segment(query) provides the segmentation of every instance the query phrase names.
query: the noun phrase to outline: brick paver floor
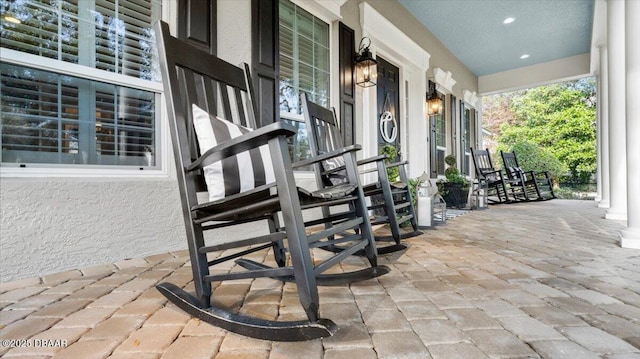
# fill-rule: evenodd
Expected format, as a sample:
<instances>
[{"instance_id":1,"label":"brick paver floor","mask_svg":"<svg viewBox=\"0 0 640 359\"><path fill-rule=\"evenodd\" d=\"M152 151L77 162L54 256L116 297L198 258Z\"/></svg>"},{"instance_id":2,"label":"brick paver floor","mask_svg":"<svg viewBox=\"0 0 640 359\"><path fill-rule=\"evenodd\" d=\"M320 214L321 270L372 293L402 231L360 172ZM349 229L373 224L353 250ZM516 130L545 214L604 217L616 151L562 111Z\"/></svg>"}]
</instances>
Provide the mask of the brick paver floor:
<instances>
[{"instance_id":1,"label":"brick paver floor","mask_svg":"<svg viewBox=\"0 0 640 359\"><path fill-rule=\"evenodd\" d=\"M252 358L466 358L640 358L640 251L619 248L617 231L623 228L623 223L603 219L604 212L592 202L554 200L547 202L492 206L489 210L469 212L408 241L410 248L404 253L380 257L380 262L393 270L383 277L349 286L320 288L321 315L335 321L340 329L333 337L305 342L288 343L263 341L232 334L190 317L165 300L153 286L161 281L169 281L180 286L192 287L187 251L163 254L0 284L0 355L9 358ZM305 317L297 301L294 286L263 278L222 283L215 290L219 302L265 318L293 319ZM353 257L336 270L351 270L363 265L364 260ZM269 262L270 254L253 258Z\"/></svg>"}]
</instances>

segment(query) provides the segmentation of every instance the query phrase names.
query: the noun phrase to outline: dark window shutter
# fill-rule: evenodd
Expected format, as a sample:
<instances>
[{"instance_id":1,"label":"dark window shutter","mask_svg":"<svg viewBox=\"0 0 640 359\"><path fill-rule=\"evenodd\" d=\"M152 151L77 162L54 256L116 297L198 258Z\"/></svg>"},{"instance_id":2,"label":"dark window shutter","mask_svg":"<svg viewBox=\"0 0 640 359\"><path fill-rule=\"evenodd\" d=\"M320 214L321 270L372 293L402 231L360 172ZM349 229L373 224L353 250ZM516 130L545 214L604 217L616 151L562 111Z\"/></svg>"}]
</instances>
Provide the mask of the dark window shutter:
<instances>
[{"instance_id":1,"label":"dark window shutter","mask_svg":"<svg viewBox=\"0 0 640 359\"><path fill-rule=\"evenodd\" d=\"M452 147L452 153L458 158L462 158L461 154L456 154L457 142L462 141L462 137L464 136L464 130L461 125L459 133L456 126L458 122L456 115L457 108L456 103L456 97L451 94L448 95L449 99L450 121L449 120L451 130L451 134L450 139Z\"/></svg>"},{"instance_id":2,"label":"dark window shutter","mask_svg":"<svg viewBox=\"0 0 640 359\"><path fill-rule=\"evenodd\" d=\"M437 138L437 131L436 120L435 116L428 115L429 117L429 133L430 165L430 178L437 178L438 174L438 161ZM428 88L432 88L432 81L429 80ZM427 92L425 99L428 98L429 94Z\"/></svg>"},{"instance_id":3,"label":"dark window shutter","mask_svg":"<svg viewBox=\"0 0 640 359\"><path fill-rule=\"evenodd\" d=\"M279 24L279 18L278 14L279 4L278 0L252 0L252 48L253 78L255 93L255 100L258 110L259 127L279 120L279 38L278 34Z\"/></svg>"},{"instance_id":4,"label":"dark window shutter","mask_svg":"<svg viewBox=\"0 0 640 359\"><path fill-rule=\"evenodd\" d=\"M340 22L339 25L339 77L340 99L340 123L345 145L350 145L355 143L355 130L354 126L355 122L355 84L353 80L354 71L355 37L354 30Z\"/></svg>"},{"instance_id":5,"label":"dark window shutter","mask_svg":"<svg viewBox=\"0 0 640 359\"><path fill-rule=\"evenodd\" d=\"M217 54L217 0L179 0L178 7L178 38L179 38L214 55Z\"/></svg>"}]
</instances>

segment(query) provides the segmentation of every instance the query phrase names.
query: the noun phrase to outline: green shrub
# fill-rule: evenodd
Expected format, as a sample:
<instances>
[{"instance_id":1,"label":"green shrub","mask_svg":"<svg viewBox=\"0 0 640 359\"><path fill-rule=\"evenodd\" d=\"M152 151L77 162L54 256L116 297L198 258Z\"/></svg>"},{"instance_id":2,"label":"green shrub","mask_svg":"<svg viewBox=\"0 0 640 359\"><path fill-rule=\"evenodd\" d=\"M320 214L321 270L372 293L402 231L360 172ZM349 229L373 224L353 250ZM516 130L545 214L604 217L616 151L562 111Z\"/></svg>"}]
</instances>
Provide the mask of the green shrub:
<instances>
[{"instance_id":1,"label":"green shrub","mask_svg":"<svg viewBox=\"0 0 640 359\"><path fill-rule=\"evenodd\" d=\"M397 149L392 145L389 144L382 147L380 154L387 155L387 159L385 161L386 165L396 160L397 154ZM387 168L387 172L388 178L391 183L398 181L399 177L399 169L396 167Z\"/></svg>"}]
</instances>

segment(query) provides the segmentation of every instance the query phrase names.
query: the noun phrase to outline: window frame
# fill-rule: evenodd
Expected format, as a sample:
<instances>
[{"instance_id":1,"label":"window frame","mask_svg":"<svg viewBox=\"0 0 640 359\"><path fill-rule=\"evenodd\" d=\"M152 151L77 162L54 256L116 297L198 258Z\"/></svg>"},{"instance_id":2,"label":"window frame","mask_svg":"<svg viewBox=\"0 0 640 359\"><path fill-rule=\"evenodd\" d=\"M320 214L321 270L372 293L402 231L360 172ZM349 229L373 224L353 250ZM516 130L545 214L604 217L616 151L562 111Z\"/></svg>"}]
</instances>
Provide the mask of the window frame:
<instances>
[{"instance_id":1,"label":"window frame","mask_svg":"<svg viewBox=\"0 0 640 359\"><path fill-rule=\"evenodd\" d=\"M2 162L0 169L0 177L87 177L116 178L130 177L137 178L166 178L170 172L169 159L170 140L168 136L163 86L162 83L99 69L87 66L1 47L0 56L0 61L7 64L31 68L58 74L62 76L71 76L84 80L100 82L110 85L123 87L150 92L154 94L155 106L155 115L154 140L156 144L155 165L150 167L146 166L137 166L86 164L27 163L20 163ZM166 14L171 13L171 9L166 9L163 5L163 9L160 13L160 18L164 18Z\"/></svg>"},{"instance_id":2,"label":"window frame","mask_svg":"<svg viewBox=\"0 0 640 359\"><path fill-rule=\"evenodd\" d=\"M333 98L337 92L335 88L335 77L337 73L337 66L333 66L336 62L337 50L333 49L334 42L334 38L337 33L336 27L334 23L329 17L325 11L321 11L325 5L321 4L318 0L308 2L304 2L297 0L288 0L295 6L307 12L319 20L328 25L328 57L329 61L328 76L329 82L328 86L329 94L327 98L328 107L333 108ZM279 109L279 120L285 120L305 123L304 115L300 113L289 112L285 112ZM293 172L304 174L313 172L313 169L297 169ZM278 26L280 26L280 20L278 17ZM278 85L280 82L280 77L278 77ZM279 107L280 98L278 98L278 105ZM280 6L280 0L278 0L278 6Z\"/></svg>"}]
</instances>

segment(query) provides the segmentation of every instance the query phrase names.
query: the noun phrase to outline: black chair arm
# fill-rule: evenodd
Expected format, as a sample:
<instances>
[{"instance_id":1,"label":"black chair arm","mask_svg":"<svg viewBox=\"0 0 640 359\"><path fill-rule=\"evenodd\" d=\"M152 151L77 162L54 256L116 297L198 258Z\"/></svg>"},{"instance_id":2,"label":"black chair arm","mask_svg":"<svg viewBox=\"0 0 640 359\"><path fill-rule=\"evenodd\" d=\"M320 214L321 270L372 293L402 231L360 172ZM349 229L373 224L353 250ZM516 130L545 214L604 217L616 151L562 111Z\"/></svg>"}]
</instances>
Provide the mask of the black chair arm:
<instances>
[{"instance_id":1,"label":"black chair arm","mask_svg":"<svg viewBox=\"0 0 640 359\"><path fill-rule=\"evenodd\" d=\"M296 131L294 127L288 124L281 122L277 122L247 133L243 135L224 142L210 149L193 162L185 167L186 171L191 171L203 168L211 164L219 161L223 159L263 145L267 144L270 139L283 135L287 137L295 135Z\"/></svg>"},{"instance_id":2,"label":"black chair arm","mask_svg":"<svg viewBox=\"0 0 640 359\"><path fill-rule=\"evenodd\" d=\"M292 166L294 168L311 165L331 158L342 156L347 153L353 152L357 151L361 149L361 145L351 145L334 151L326 153L304 160L293 163Z\"/></svg>"},{"instance_id":3,"label":"black chair arm","mask_svg":"<svg viewBox=\"0 0 640 359\"><path fill-rule=\"evenodd\" d=\"M398 161L400 162L396 162L389 164L386 165L387 168L397 167L402 166L408 164L408 161Z\"/></svg>"},{"instance_id":4,"label":"black chair arm","mask_svg":"<svg viewBox=\"0 0 640 359\"><path fill-rule=\"evenodd\" d=\"M388 158L388 156L386 155L379 155L375 156L364 159L357 161L357 165L359 166L364 165L382 160L384 160Z\"/></svg>"},{"instance_id":5,"label":"black chair arm","mask_svg":"<svg viewBox=\"0 0 640 359\"><path fill-rule=\"evenodd\" d=\"M492 171L484 171L480 174L485 177L488 175L495 174L501 175L499 176L502 177L502 171L500 170L494 170Z\"/></svg>"}]
</instances>

